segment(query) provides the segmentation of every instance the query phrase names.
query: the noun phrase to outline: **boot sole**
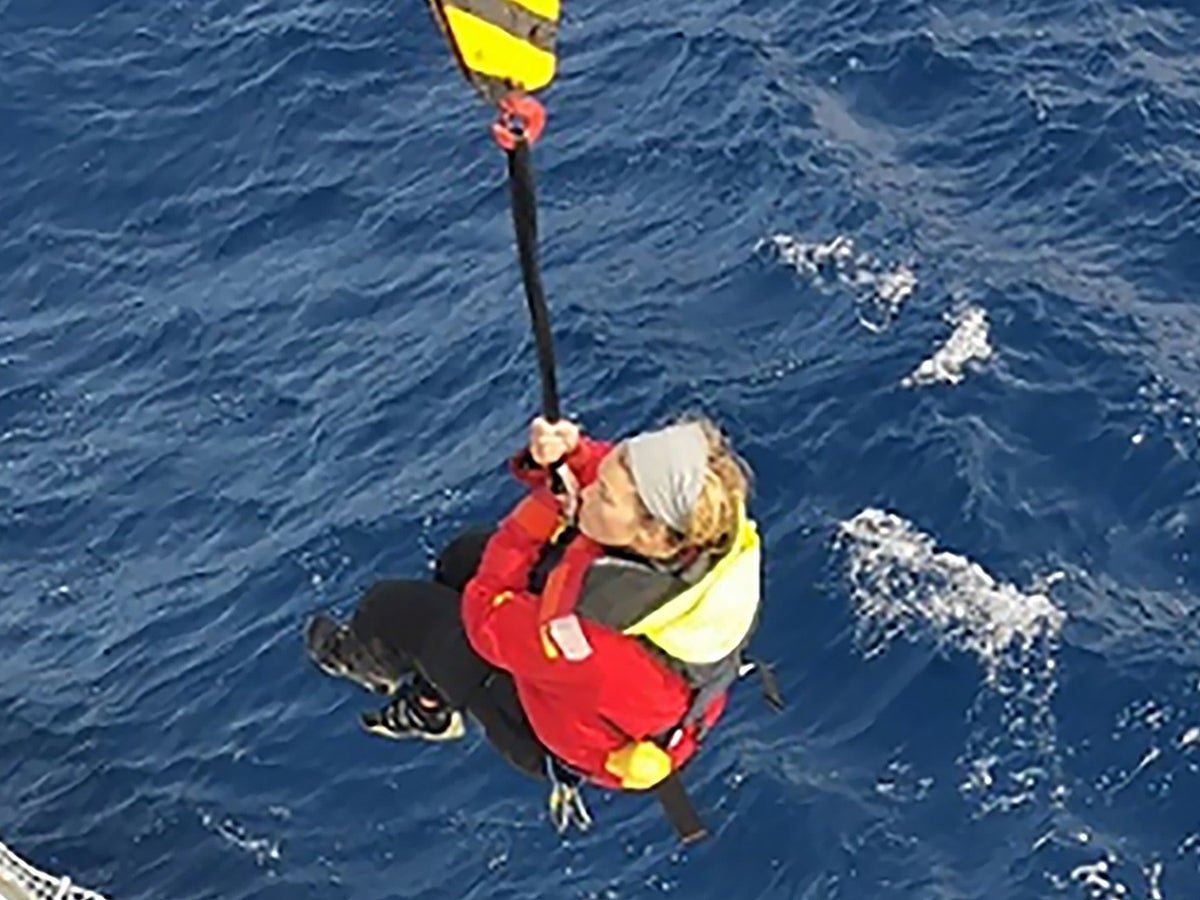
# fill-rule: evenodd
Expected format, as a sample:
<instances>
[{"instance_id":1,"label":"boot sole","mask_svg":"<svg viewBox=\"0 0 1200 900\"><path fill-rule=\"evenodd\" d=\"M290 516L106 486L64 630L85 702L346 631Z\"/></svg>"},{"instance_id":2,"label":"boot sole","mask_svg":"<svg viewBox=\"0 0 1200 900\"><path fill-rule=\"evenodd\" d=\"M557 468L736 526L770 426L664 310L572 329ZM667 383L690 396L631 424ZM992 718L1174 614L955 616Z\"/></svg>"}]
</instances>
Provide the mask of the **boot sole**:
<instances>
[{"instance_id":1,"label":"boot sole","mask_svg":"<svg viewBox=\"0 0 1200 900\"><path fill-rule=\"evenodd\" d=\"M360 715L360 723L365 730L374 735L395 740L417 739L432 742L442 742L460 739L466 734L465 722L461 713L455 712L448 727L441 733L432 733L416 729L399 732L392 729L383 722L376 719L376 713L365 713Z\"/></svg>"}]
</instances>

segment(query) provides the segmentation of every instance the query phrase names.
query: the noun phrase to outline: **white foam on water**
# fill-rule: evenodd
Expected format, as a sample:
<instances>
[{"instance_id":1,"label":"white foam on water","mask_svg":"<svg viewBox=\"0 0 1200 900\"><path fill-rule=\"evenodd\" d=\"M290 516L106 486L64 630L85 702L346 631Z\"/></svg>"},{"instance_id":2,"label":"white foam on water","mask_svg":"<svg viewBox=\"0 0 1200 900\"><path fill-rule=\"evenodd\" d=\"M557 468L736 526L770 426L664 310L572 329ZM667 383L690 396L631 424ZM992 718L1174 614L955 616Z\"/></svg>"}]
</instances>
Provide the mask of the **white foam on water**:
<instances>
[{"instance_id":1,"label":"white foam on water","mask_svg":"<svg viewBox=\"0 0 1200 900\"><path fill-rule=\"evenodd\" d=\"M281 844L280 840L263 837L255 837L249 834L244 827L229 817L219 818L200 809L199 816L204 826L235 847L254 856L258 865L263 866L280 860L282 856Z\"/></svg>"},{"instance_id":2,"label":"white foam on water","mask_svg":"<svg viewBox=\"0 0 1200 900\"><path fill-rule=\"evenodd\" d=\"M1173 804L1163 806L1163 818L1154 823L1154 831L1170 833L1177 816L1172 810L1177 806L1185 813L1180 821L1188 828L1194 828L1194 818L1186 815L1200 770L1193 747L1200 742L1200 727L1196 726L1196 690L1190 676L1183 683L1156 695L1131 700L1116 713L1107 730L1079 746L1088 756L1100 751L1110 763L1086 781L1076 780L1072 787L1074 812L1061 819L1062 825L1051 830L1050 839L1060 847L1077 843L1104 853L1103 866L1099 862L1047 871L1047 878L1064 895L1103 898L1147 898L1151 900L1178 900L1191 894L1170 894L1164 884L1166 866L1180 866L1189 871L1179 877L1192 879L1200 861L1200 835L1183 829L1155 846L1147 846L1145 839L1131 843L1100 828L1092 835L1081 824L1096 809L1113 810L1125 797L1139 804L1173 798Z\"/></svg>"},{"instance_id":3,"label":"white foam on water","mask_svg":"<svg viewBox=\"0 0 1200 900\"><path fill-rule=\"evenodd\" d=\"M1060 763L1051 702L1058 682L1053 651L1066 616L1042 590L1023 590L998 580L964 555L938 549L935 539L894 513L868 508L839 525L838 541L847 551L851 599L857 619L856 643L867 658L883 653L896 638L933 640L942 649L974 656L983 671L983 685L965 716L971 731L958 761L962 774L959 790L975 807L976 817L1005 812L1040 799L1053 804L1061 803ZM1043 589L1059 577L1054 574L1042 580Z\"/></svg>"},{"instance_id":4,"label":"white foam on water","mask_svg":"<svg viewBox=\"0 0 1200 900\"><path fill-rule=\"evenodd\" d=\"M1031 649L1040 639L1058 636L1066 615L1043 593L1024 593L1015 586L999 582L968 557L937 549L934 538L894 513L868 508L839 526L839 540L848 548L851 597L859 622L859 640L866 640L868 656L882 651L895 635L928 635L942 645L970 653L980 661L990 681L994 682L1010 653Z\"/></svg>"},{"instance_id":5,"label":"white foam on water","mask_svg":"<svg viewBox=\"0 0 1200 900\"><path fill-rule=\"evenodd\" d=\"M1191 784L1200 773L1200 767L1191 748L1200 742L1200 729L1193 725L1196 704L1185 692L1178 695L1145 699L1132 702L1120 711L1113 725L1110 739L1124 750L1131 750L1138 755L1137 763L1110 766L1097 775L1092 787L1103 794L1107 803L1118 793L1126 790L1137 781L1137 790L1145 795L1164 797L1173 792L1176 780L1184 780Z\"/></svg>"},{"instance_id":6,"label":"white foam on water","mask_svg":"<svg viewBox=\"0 0 1200 900\"><path fill-rule=\"evenodd\" d=\"M1127 788L1134 780L1139 775L1162 756L1162 751L1157 747L1151 747L1143 756L1137 765L1126 775L1107 789L1110 797L1114 794Z\"/></svg>"},{"instance_id":7,"label":"white foam on water","mask_svg":"<svg viewBox=\"0 0 1200 900\"><path fill-rule=\"evenodd\" d=\"M1150 867L1145 870L1149 881L1150 900L1165 900L1161 887L1161 879L1163 868L1163 864L1157 860Z\"/></svg>"},{"instance_id":8,"label":"white foam on water","mask_svg":"<svg viewBox=\"0 0 1200 900\"><path fill-rule=\"evenodd\" d=\"M901 263L887 263L866 252L857 250L852 238L841 234L826 242L806 242L786 233L777 233L757 241L755 252L764 253L810 279L815 286L841 285L854 291L860 325L876 333L885 331L899 314L901 306L915 292L918 282L911 268Z\"/></svg>"},{"instance_id":9,"label":"white foam on water","mask_svg":"<svg viewBox=\"0 0 1200 900\"><path fill-rule=\"evenodd\" d=\"M1141 444L1149 437L1160 437L1168 441L1179 456L1189 460L1200 460L1200 413L1197 409L1195 398L1178 387L1164 376L1155 373L1138 389L1139 405L1144 405L1147 420L1132 438L1135 444Z\"/></svg>"},{"instance_id":10,"label":"white foam on water","mask_svg":"<svg viewBox=\"0 0 1200 900\"><path fill-rule=\"evenodd\" d=\"M1094 863L1078 866L1072 870L1069 877L1073 881L1080 882L1089 892L1088 896L1100 900L1122 900L1130 896L1128 888L1121 882L1114 877L1110 871L1108 859L1102 859Z\"/></svg>"},{"instance_id":11,"label":"white foam on water","mask_svg":"<svg viewBox=\"0 0 1200 900\"><path fill-rule=\"evenodd\" d=\"M1048 879L1059 893L1081 896L1078 892L1081 888L1084 896L1093 900L1135 900L1141 896L1150 900L1167 900L1162 887L1164 864L1159 860L1153 860L1148 865L1136 866L1122 860L1113 851L1108 851L1104 856L1094 862L1081 864L1071 868L1065 877L1047 872ZM1136 892L1121 876L1136 880L1135 873L1146 878L1145 893Z\"/></svg>"},{"instance_id":12,"label":"white foam on water","mask_svg":"<svg viewBox=\"0 0 1200 900\"><path fill-rule=\"evenodd\" d=\"M888 763L884 772L877 779L875 786L876 793L895 802L908 803L920 802L927 798L933 789L935 781L933 777L916 775L911 764L895 759Z\"/></svg>"},{"instance_id":13,"label":"white foam on water","mask_svg":"<svg viewBox=\"0 0 1200 900\"><path fill-rule=\"evenodd\" d=\"M902 385L912 387L939 383L955 385L963 381L966 364L973 360L986 361L993 355L993 349L989 342L989 331L986 311L978 307L970 307L947 317L954 329L947 342L902 380Z\"/></svg>"}]
</instances>

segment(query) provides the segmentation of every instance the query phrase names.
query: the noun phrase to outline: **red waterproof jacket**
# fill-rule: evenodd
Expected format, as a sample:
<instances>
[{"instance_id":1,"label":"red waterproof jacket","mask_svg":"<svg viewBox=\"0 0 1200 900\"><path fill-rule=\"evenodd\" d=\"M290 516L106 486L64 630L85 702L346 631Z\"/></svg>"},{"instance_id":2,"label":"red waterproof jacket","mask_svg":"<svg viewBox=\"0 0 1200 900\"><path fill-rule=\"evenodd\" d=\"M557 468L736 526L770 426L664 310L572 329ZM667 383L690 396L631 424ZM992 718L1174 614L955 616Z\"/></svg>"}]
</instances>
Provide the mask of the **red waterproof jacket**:
<instances>
[{"instance_id":1,"label":"red waterproof jacket","mask_svg":"<svg viewBox=\"0 0 1200 900\"><path fill-rule=\"evenodd\" d=\"M539 740L558 758L596 784L612 788L631 787L622 772L622 755L639 742L656 739L664 748L675 770L695 752L697 724L678 728L692 701L692 692L684 678L634 638L590 619L578 619L591 652L585 659L570 660L549 646L539 616L540 597L528 591L529 575L550 536L530 533L528 516L519 515L520 505L502 521L486 547L480 566L462 594L462 615L469 642L484 659L512 674L521 704ZM565 462L583 487L595 479L600 462L614 445L584 437ZM544 506L549 515L557 512L557 502L548 489L545 470L523 471L514 458L513 472L532 489L524 504ZM719 695L705 710L702 727L710 728L725 706L725 694Z\"/></svg>"}]
</instances>

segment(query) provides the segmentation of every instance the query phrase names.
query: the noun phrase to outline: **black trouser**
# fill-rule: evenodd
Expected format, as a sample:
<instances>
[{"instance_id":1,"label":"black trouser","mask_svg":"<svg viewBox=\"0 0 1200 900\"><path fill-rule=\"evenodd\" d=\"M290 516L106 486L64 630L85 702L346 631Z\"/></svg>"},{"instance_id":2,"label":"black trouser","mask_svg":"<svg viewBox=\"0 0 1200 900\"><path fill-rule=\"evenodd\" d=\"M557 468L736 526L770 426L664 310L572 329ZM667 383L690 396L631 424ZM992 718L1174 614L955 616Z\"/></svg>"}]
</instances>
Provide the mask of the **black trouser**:
<instances>
[{"instance_id":1,"label":"black trouser","mask_svg":"<svg viewBox=\"0 0 1200 900\"><path fill-rule=\"evenodd\" d=\"M534 777L543 779L546 751L533 732L519 702L511 676L482 659L469 645L460 617L460 594L477 568L491 531L478 530L465 532L450 543L438 559L433 581L389 580L376 583L362 597L349 624L352 633L397 678L414 671L425 679L450 706L468 712L482 727L491 745L515 768Z\"/></svg>"}]
</instances>

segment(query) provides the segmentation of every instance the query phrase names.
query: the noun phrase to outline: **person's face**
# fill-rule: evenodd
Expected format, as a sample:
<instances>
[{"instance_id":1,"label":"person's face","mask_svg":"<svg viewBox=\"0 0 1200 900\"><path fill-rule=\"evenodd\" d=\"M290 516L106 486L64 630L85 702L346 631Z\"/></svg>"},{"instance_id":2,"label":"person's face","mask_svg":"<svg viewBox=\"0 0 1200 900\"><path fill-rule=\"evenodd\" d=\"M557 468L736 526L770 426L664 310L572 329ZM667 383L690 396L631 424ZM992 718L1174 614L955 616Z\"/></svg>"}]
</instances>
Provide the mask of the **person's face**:
<instances>
[{"instance_id":1,"label":"person's face","mask_svg":"<svg viewBox=\"0 0 1200 900\"><path fill-rule=\"evenodd\" d=\"M605 546L628 548L647 556L666 556L671 552L666 528L646 514L637 493L635 484L618 448L608 454L600 464L597 478L581 491L577 525L585 536Z\"/></svg>"}]
</instances>

